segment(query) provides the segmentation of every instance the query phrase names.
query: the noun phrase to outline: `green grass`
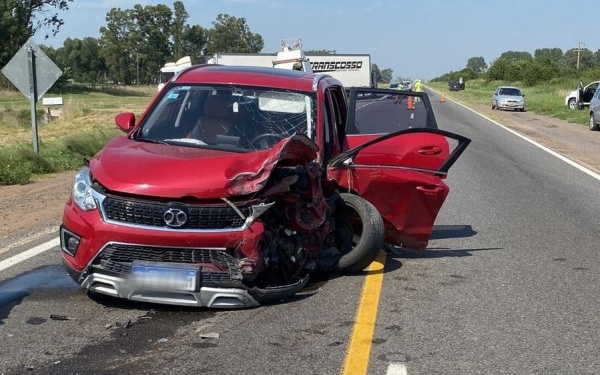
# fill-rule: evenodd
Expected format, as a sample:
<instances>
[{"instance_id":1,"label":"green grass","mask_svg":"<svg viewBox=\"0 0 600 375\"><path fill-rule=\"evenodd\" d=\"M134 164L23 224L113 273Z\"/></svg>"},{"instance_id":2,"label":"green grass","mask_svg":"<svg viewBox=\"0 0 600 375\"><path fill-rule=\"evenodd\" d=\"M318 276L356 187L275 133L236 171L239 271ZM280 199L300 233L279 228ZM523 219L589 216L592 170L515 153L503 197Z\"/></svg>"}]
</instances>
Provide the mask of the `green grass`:
<instances>
[{"instance_id":1,"label":"green grass","mask_svg":"<svg viewBox=\"0 0 600 375\"><path fill-rule=\"evenodd\" d=\"M491 97L496 88L501 85L518 86L525 95L526 103L526 110L540 114L564 120L573 123L586 125L588 121L588 114L587 110L570 110L565 106L564 99L568 92L573 91L576 87L576 83L571 82L572 80L562 79L550 82L546 84L527 87L518 82L506 82L498 81L486 82L480 79L475 80L470 80L465 82L465 90L449 92L447 83L437 82L428 82L427 86L439 92L444 92L446 96L465 104L474 103L491 106Z\"/></svg>"},{"instance_id":2,"label":"green grass","mask_svg":"<svg viewBox=\"0 0 600 375\"><path fill-rule=\"evenodd\" d=\"M114 116L120 112L130 111L140 115L156 93L156 86L116 88L105 88L104 91L73 87L61 94L48 94L47 96L62 96L64 104L62 109L63 113L60 119L47 123L38 120L39 154L33 153L30 107L28 100L18 92L0 91L0 185L26 184L39 175L77 169L83 165L83 159L94 155L113 137L123 133L114 125ZM38 118L43 117L43 108L40 101L38 105Z\"/></svg>"}]
</instances>

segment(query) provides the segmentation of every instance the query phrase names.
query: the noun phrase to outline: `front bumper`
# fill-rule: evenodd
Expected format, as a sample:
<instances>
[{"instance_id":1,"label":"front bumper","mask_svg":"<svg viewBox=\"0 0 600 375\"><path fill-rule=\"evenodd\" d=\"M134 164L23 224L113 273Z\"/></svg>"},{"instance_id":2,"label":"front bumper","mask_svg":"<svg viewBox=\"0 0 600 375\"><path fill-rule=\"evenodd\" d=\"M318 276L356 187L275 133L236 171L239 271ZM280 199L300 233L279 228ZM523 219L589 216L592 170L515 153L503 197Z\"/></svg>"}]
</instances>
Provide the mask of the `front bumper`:
<instances>
[{"instance_id":1,"label":"front bumper","mask_svg":"<svg viewBox=\"0 0 600 375\"><path fill-rule=\"evenodd\" d=\"M60 233L63 260L70 275L81 286L93 292L136 301L176 305L219 308L253 307L268 301L289 297L301 290L308 280L308 276L292 284L273 288L258 288L244 284L245 277L252 277L243 269L250 263L254 267L261 267L257 248L264 231L262 221L256 220L246 228L215 230L183 230L135 225L123 225L102 220L99 210L82 211L71 199L65 207ZM148 288L132 282L132 267L137 261L149 264L177 264L197 268L198 282L194 290L185 290L164 288ZM75 238L79 244L75 249L67 247L70 238Z\"/></svg>"}]
</instances>

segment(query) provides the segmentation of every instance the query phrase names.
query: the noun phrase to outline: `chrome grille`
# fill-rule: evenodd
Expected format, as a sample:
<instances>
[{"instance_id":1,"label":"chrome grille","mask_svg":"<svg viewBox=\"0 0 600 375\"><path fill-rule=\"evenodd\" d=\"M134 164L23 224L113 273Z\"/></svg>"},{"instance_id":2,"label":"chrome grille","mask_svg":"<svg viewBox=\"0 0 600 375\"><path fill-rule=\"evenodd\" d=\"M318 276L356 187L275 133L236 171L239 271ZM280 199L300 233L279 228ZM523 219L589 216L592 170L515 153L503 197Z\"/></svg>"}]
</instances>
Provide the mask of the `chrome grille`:
<instances>
[{"instance_id":1,"label":"chrome grille","mask_svg":"<svg viewBox=\"0 0 600 375\"><path fill-rule=\"evenodd\" d=\"M148 201L128 199L112 196L107 196L102 202L103 211L107 220L143 226L162 227L166 227L163 217L163 213L169 208L169 203L160 203ZM244 224L244 220L233 208L228 205L215 205L211 206L188 204L186 206L189 211L188 218L186 224L176 229L222 229L239 228ZM246 217L250 215L250 207L247 205L238 207L241 213Z\"/></svg>"}]
</instances>

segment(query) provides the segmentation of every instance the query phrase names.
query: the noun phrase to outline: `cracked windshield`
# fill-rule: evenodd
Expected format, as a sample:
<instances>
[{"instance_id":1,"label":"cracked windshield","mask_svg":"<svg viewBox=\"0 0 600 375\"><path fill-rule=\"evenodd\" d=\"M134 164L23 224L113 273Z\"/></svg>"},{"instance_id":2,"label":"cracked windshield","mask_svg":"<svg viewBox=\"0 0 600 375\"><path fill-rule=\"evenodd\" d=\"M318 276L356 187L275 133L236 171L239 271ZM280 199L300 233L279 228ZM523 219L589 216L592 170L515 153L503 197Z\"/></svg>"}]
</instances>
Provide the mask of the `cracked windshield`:
<instances>
[{"instance_id":1,"label":"cracked windshield","mask_svg":"<svg viewBox=\"0 0 600 375\"><path fill-rule=\"evenodd\" d=\"M185 145L241 152L271 148L282 139L300 133L314 140L316 121L315 96L288 91L267 90L245 87L192 86L174 86L163 95L159 103L148 117L134 136L136 140L169 144Z\"/></svg>"}]
</instances>

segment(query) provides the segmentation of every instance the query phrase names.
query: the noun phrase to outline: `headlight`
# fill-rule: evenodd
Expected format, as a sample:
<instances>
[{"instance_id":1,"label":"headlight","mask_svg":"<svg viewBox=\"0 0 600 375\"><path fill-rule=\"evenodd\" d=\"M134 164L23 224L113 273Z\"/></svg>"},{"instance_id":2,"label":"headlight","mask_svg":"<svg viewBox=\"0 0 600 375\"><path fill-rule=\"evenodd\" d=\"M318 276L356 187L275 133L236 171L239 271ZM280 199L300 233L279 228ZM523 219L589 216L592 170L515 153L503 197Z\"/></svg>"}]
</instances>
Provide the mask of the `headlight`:
<instances>
[{"instance_id":1,"label":"headlight","mask_svg":"<svg viewBox=\"0 0 600 375\"><path fill-rule=\"evenodd\" d=\"M89 171L89 168L85 167L76 175L72 192L72 196L73 200L83 211L87 211L96 209L97 207L96 203L92 194L92 190Z\"/></svg>"}]
</instances>

